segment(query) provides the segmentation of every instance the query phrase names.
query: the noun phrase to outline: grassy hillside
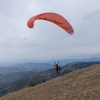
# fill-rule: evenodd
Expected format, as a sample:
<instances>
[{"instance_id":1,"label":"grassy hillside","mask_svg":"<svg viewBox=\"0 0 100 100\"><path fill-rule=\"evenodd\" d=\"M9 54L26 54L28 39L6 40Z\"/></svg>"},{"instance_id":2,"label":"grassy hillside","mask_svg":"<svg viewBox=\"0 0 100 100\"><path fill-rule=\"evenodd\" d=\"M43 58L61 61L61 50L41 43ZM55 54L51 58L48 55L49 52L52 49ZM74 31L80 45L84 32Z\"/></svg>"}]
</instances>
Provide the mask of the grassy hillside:
<instances>
[{"instance_id":1,"label":"grassy hillside","mask_svg":"<svg viewBox=\"0 0 100 100\"><path fill-rule=\"evenodd\" d=\"M15 92L8 94L7 95L0 98L0 100L100 100L100 64L98 65L96 65L86 68L72 72L69 74L62 76L56 78L48 81L44 83L37 85L33 87L23 89L17 92Z\"/></svg>"}]
</instances>

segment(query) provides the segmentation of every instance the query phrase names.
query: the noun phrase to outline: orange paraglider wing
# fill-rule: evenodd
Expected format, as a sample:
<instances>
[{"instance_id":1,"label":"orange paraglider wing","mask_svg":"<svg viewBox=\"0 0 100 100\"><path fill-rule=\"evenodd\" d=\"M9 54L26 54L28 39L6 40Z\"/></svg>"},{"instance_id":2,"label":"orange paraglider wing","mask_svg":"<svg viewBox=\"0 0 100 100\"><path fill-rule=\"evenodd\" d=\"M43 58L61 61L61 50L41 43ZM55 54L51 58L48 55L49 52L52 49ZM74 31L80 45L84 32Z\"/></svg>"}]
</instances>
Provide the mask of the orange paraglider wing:
<instances>
[{"instance_id":1,"label":"orange paraglider wing","mask_svg":"<svg viewBox=\"0 0 100 100\"><path fill-rule=\"evenodd\" d=\"M47 13L42 13L35 16L34 16L28 20L27 24L29 28L33 28L35 20L44 20L49 21L59 26L71 35L71 33L72 35L74 31L72 27L66 19L60 15L55 13L49 13L51 12Z\"/></svg>"}]
</instances>

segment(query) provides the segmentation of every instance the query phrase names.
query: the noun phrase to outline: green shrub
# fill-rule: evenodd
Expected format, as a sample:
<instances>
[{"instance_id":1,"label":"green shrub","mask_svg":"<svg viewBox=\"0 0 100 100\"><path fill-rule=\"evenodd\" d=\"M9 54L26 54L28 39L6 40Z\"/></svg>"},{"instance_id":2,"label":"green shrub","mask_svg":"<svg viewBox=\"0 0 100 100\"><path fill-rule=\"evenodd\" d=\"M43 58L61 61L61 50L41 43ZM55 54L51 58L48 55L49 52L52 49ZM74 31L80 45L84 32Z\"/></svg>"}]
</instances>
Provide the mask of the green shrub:
<instances>
[{"instance_id":1,"label":"green shrub","mask_svg":"<svg viewBox=\"0 0 100 100\"><path fill-rule=\"evenodd\" d=\"M36 85L35 83L31 82L28 84L28 87L32 87Z\"/></svg>"},{"instance_id":2,"label":"green shrub","mask_svg":"<svg viewBox=\"0 0 100 100\"><path fill-rule=\"evenodd\" d=\"M42 83L46 82L46 80L43 80Z\"/></svg>"}]
</instances>

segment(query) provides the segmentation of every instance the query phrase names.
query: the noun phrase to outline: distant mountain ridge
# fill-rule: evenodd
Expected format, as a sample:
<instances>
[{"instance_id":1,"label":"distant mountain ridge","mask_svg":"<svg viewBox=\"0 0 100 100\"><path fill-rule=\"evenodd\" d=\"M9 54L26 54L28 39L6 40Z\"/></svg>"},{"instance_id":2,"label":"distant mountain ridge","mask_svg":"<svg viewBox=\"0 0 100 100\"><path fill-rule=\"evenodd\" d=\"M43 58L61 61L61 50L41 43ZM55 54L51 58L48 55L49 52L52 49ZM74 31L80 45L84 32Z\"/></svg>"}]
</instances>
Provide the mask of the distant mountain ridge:
<instances>
[{"instance_id":1,"label":"distant mountain ridge","mask_svg":"<svg viewBox=\"0 0 100 100\"><path fill-rule=\"evenodd\" d=\"M31 62L29 63L16 64L12 64L0 65L0 74L4 74L5 73L6 74L12 72L16 72L23 71L24 72L29 71L33 71L37 72L45 70L52 68L53 68L53 64L47 63L35 63Z\"/></svg>"},{"instance_id":2,"label":"distant mountain ridge","mask_svg":"<svg viewBox=\"0 0 100 100\"><path fill-rule=\"evenodd\" d=\"M59 61L62 66L63 66L69 63L76 62L85 62L96 61L100 61L100 57L93 57L81 58L72 58L74 57L71 58L67 59L69 58L65 59L60 59L56 61ZM54 60L50 61L47 63L51 63L55 61L52 61Z\"/></svg>"},{"instance_id":3,"label":"distant mountain ridge","mask_svg":"<svg viewBox=\"0 0 100 100\"><path fill-rule=\"evenodd\" d=\"M18 72L12 72L5 74L0 74L0 84L7 84L22 78L28 76L34 75L34 74L38 72L32 71L28 71L24 72L20 71Z\"/></svg>"},{"instance_id":4,"label":"distant mountain ridge","mask_svg":"<svg viewBox=\"0 0 100 100\"><path fill-rule=\"evenodd\" d=\"M28 63L17 64L1 65L0 68L0 84L3 84L15 81L15 80L28 76L33 75L38 72L49 69L53 67L53 64L45 63L35 63L32 62Z\"/></svg>"}]
</instances>

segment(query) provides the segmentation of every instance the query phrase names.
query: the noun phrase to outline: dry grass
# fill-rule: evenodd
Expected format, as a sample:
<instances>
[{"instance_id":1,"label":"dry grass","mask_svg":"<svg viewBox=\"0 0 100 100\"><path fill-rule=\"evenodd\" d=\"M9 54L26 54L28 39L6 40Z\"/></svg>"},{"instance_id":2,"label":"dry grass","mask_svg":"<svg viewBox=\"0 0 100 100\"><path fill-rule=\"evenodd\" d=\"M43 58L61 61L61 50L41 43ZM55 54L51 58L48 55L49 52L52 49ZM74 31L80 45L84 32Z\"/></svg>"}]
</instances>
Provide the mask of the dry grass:
<instances>
[{"instance_id":1,"label":"dry grass","mask_svg":"<svg viewBox=\"0 0 100 100\"><path fill-rule=\"evenodd\" d=\"M0 100L100 100L100 65L94 65L94 66L80 70L78 70L67 75L66 75L59 77L58 77L47 82L41 84L34 87L28 88L26 88L17 92L12 93L8 94L7 95L0 98Z\"/></svg>"}]
</instances>

